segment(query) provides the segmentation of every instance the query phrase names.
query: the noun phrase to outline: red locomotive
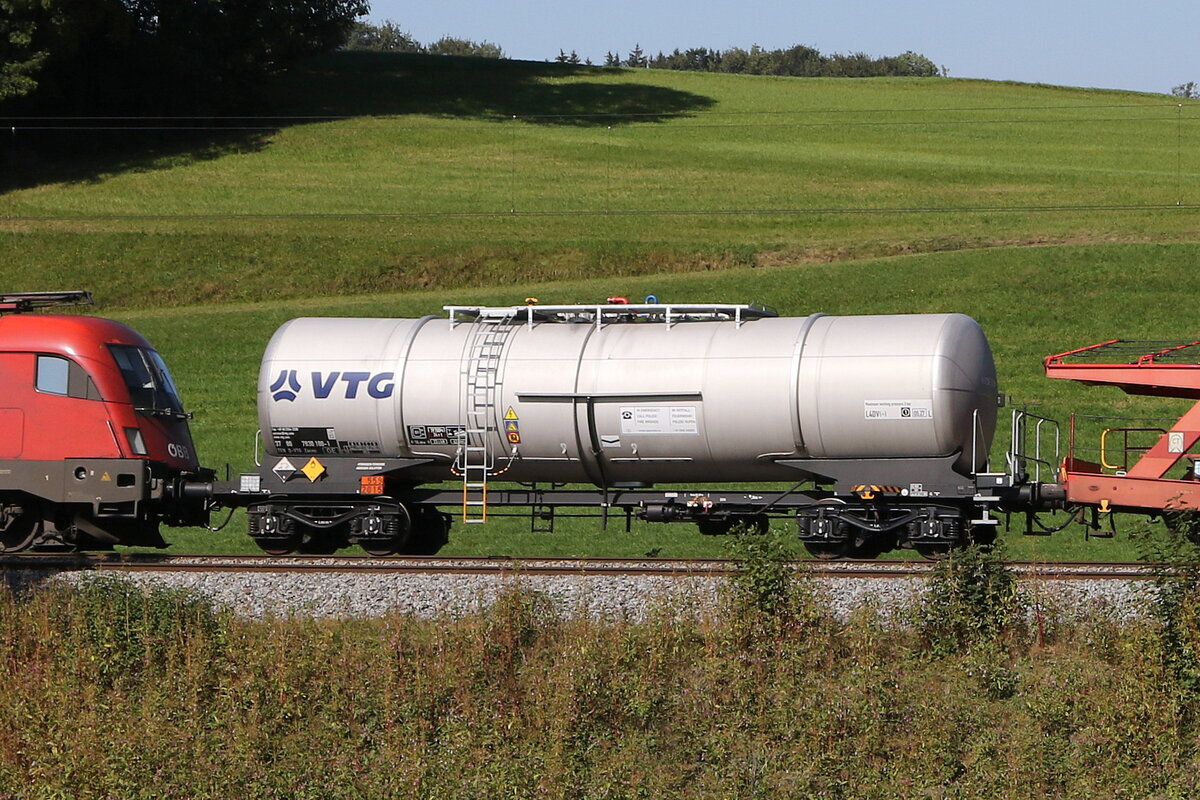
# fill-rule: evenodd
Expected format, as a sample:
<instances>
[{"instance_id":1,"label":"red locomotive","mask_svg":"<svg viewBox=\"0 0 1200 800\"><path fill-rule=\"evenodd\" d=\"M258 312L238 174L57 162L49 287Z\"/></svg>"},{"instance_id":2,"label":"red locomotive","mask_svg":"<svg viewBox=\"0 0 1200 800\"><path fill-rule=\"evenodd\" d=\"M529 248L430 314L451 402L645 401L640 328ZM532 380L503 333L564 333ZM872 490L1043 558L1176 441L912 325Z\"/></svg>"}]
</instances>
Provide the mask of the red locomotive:
<instances>
[{"instance_id":1,"label":"red locomotive","mask_svg":"<svg viewBox=\"0 0 1200 800\"><path fill-rule=\"evenodd\" d=\"M168 368L150 343L134 329L110 320L79 315L35 315L20 313L48 306L92 303L88 292L0 293L0 521L0 551L104 548L116 544L164 546L158 525L207 525L208 509L204 498L187 496L187 484L211 480L212 472L199 466L184 410Z\"/></svg>"}]
</instances>

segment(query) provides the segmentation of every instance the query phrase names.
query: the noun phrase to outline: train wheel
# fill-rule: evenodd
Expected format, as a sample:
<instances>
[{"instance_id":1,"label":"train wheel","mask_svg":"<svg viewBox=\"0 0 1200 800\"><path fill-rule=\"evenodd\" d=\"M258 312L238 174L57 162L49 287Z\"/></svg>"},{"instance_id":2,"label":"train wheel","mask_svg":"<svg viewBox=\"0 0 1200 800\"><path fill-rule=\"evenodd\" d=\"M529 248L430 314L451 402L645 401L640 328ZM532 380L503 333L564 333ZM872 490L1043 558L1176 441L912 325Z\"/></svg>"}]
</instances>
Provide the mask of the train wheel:
<instances>
[{"instance_id":1,"label":"train wheel","mask_svg":"<svg viewBox=\"0 0 1200 800\"><path fill-rule=\"evenodd\" d=\"M252 509L248 516L248 526L249 534L262 551L270 555L285 556L294 553L301 546L301 536L296 532L294 521L280 514L269 512L256 511Z\"/></svg>"},{"instance_id":2,"label":"train wheel","mask_svg":"<svg viewBox=\"0 0 1200 800\"><path fill-rule=\"evenodd\" d=\"M797 520L801 541L807 551L812 557L823 560L832 560L846 557L853 549L856 537L856 531L853 525L835 518L815 518L800 516Z\"/></svg>"},{"instance_id":3,"label":"train wheel","mask_svg":"<svg viewBox=\"0 0 1200 800\"><path fill-rule=\"evenodd\" d=\"M36 518L37 515L28 513L4 511L0 516L0 524L4 524L4 528L0 532L0 553L12 553L19 552L29 549L40 533L41 529L40 520Z\"/></svg>"},{"instance_id":4,"label":"train wheel","mask_svg":"<svg viewBox=\"0 0 1200 800\"><path fill-rule=\"evenodd\" d=\"M384 557L393 555L402 551L413 532L413 520L406 506L399 505L394 513L386 515L370 515L353 523L357 532L357 542L367 554L377 557Z\"/></svg>"},{"instance_id":5,"label":"train wheel","mask_svg":"<svg viewBox=\"0 0 1200 800\"><path fill-rule=\"evenodd\" d=\"M300 544L299 537L294 536L289 538L271 539L259 538L254 540L260 549L267 554L275 556L285 556L296 552Z\"/></svg>"},{"instance_id":6,"label":"train wheel","mask_svg":"<svg viewBox=\"0 0 1200 800\"><path fill-rule=\"evenodd\" d=\"M932 561L942 561L949 557L955 549L955 545L948 543L939 543L935 544L925 543L917 543L912 545L917 553L927 560Z\"/></svg>"},{"instance_id":7,"label":"train wheel","mask_svg":"<svg viewBox=\"0 0 1200 800\"><path fill-rule=\"evenodd\" d=\"M362 549L369 555L376 557L385 557L394 555L399 552L403 546L403 542L393 539L391 540L364 542L359 543Z\"/></svg>"},{"instance_id":8,"label":"train wheel","mask_svg":"<svg viewBox=\"0 0 1200 800\"><path fill-rule=\"evenodd\" d=\"M822 560L834 560L843 558L847 556L851 550L851 545L849 541L810 542L806 540L803 544L807 552L813 557Z\"/></svg>"}]
</instances>

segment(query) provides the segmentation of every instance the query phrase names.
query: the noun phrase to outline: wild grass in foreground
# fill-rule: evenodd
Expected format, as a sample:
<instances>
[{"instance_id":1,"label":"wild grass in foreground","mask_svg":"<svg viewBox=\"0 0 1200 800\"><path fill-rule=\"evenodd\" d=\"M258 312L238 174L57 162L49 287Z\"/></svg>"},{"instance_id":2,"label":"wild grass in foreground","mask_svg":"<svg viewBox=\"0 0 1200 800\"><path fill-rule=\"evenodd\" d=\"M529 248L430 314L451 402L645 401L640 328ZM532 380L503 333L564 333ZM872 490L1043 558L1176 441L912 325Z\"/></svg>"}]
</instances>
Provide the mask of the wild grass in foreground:
<instances>
[{"instance_id":1,"label":"wild grass in foreground","mask_svg":"<svg viewBox=\"0 0 1200 800\"><path fill-rule=\"evenodd\" d=\"M189 594L140 591L113 579L0 596L0 655L9 678L0 685L0 798L151 798L281 797L294 798L575 798L715 797L962 798L1193 797L1200 788L1200 693L1177 655L1200 648L1196 627L1165 628L1154 615L1123 624L1099 607L1090 612L1024 605L1001 561L975 552L945 566L914 615L899 618L868 607L847 620L832 615L820 588L804 578L776 580L779 549L767 543L742 551L746 572L716 617L664 605L643 620L593 620L556 608L546 597L517 587L477 614L433 621L397 616L355 621L245 620L215 610ZM1171 601L1194 618L1200 596L1194 583L1181 586Z\"/></svg>"}]
</instances>

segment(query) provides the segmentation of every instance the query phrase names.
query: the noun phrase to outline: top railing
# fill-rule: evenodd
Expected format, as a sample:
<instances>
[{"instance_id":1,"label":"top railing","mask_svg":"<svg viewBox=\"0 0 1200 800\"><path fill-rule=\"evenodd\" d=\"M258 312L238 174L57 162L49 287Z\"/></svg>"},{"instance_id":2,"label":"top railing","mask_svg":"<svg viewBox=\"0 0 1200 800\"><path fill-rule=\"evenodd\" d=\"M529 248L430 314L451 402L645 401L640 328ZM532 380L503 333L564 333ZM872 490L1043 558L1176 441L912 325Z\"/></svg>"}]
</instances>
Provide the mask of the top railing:
<instances>
[{"instance_id":1,"label":"top railing","mask_svg":"<svg viewBox=\"0 0 1200 800\"><path fill-rule=\"evenodd\" d=\"M524 322L530 325L541 322L587 322L599 327L606 324L641 323L662 323L668 326L683 322L706 321L732 321L739 325L748 320L779 316L775 310L760 304L743 304L611 303L588 305L549 305L533 304L495 307L475 306L443 306L452 325L464 322L495 321Z\"/></svg>"},{"instance_id":2,"label":"top railing","mask_svg":"<svg viewBox=\"0 0 1200 800\"><path fill-rule=\"evenodd\" d=\"M1045 366L1069 366L1073 364L1111 364L1144 366L1165 364L1180 365L1200 364L1200 340L1125 340L1115 339L1045 357Z\"/></svg>"},{"instance_id":3,"label":"top railing","mask_svg":"<svg viewBox=\"0 0 1200 800\"><path fill-rule=\"evenodd\" d=\"M1115 339L1045 357L1044 366L1047 377L1068 379L1091 385L1113 385L1130 394L1200 399L1200 340L1166 341L1162 340L1140 341Z\"/></svg>"},{"instance_id":4,"label":"top railing","mask_svg":"<svg viewBox=\"0 0 1200 800\"><path fill-rule=\"evenodd\" d=\"M38 308L66 305L90 305L94 302L91 293L87 291L56 291L52 292L28 292L0 293L0 313L11 312L25 312Z\"/></svg>"}]
</instances>

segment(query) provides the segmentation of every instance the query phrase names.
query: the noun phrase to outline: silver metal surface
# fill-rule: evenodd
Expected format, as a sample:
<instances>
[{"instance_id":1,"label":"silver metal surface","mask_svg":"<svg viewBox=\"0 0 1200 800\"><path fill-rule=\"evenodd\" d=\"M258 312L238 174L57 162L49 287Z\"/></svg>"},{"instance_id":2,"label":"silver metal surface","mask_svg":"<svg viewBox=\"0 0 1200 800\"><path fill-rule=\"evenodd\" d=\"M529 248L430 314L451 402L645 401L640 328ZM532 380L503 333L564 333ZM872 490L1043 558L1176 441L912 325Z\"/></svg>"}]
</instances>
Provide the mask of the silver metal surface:
<instances>
[{"instance_id":1,"label":"silver metal surface","mask_svg":"<svg viewBox=\"0 0 1200 800\"><path fill-rule=\"evenodd\" d=\"M638 307L576 307L545 320L454 308L454 320L310 318L289 321L275 333L264 356L259 384L259 406L268 466L282 457L335 455L433 459L415 471L421 480L452 480L464 437L469 380L479 380L480 370L495 369L488 428L495 476L504 480L586 482L598 484L796 480L796 471L775 463L777 459L919 458L963 453L958 466L965 471L981 467L995 426L997 380L986 338L974 319L957 314L795 318L747 315L732 305L729 318L686 320L686 314L642 313ZM471 338L485 325L509 325L500 353L485 360L472 355ZM478 392L470 403L478 418Z\"/></svg>"}]
</instances>

